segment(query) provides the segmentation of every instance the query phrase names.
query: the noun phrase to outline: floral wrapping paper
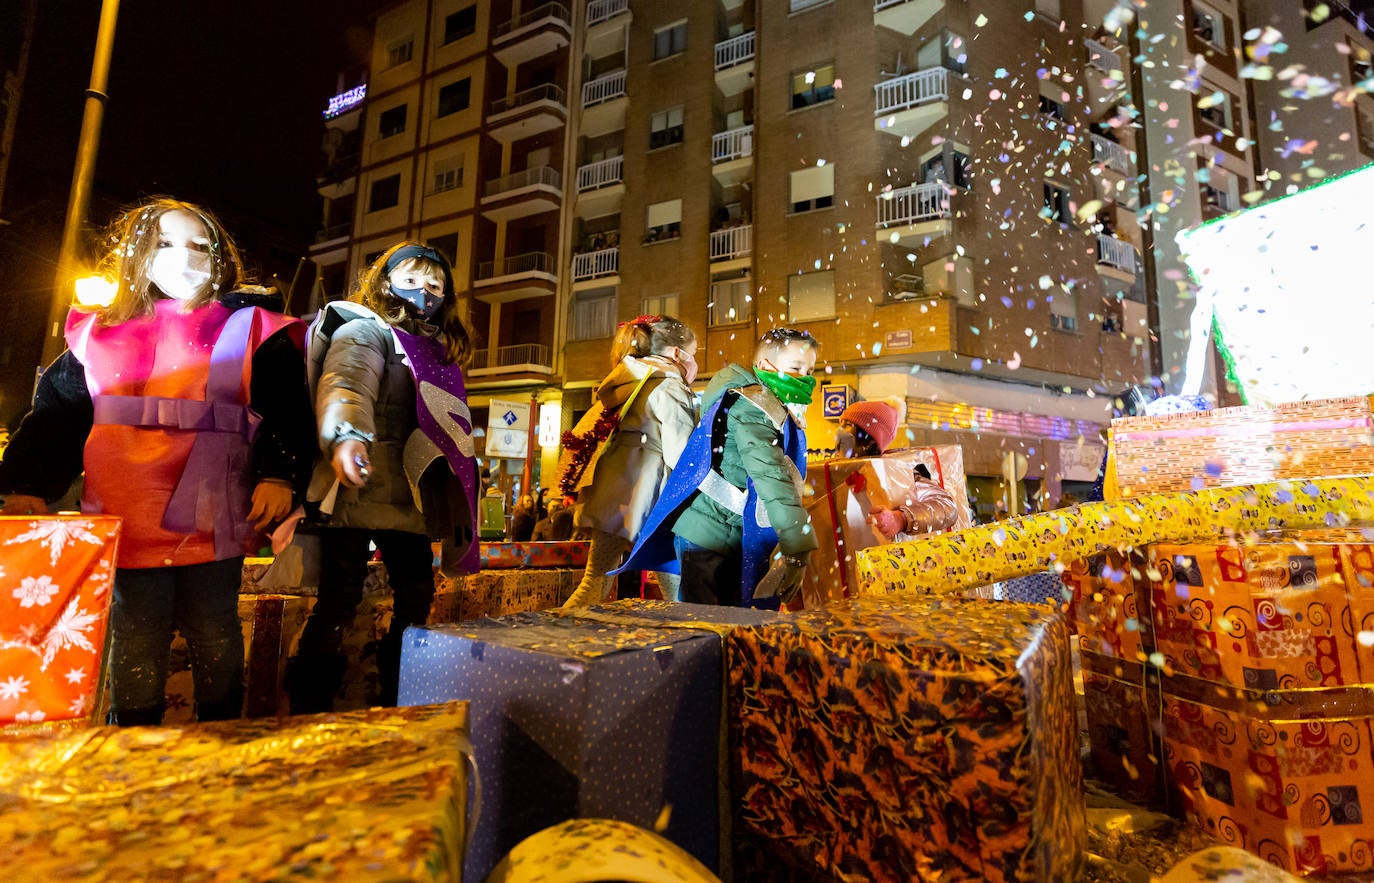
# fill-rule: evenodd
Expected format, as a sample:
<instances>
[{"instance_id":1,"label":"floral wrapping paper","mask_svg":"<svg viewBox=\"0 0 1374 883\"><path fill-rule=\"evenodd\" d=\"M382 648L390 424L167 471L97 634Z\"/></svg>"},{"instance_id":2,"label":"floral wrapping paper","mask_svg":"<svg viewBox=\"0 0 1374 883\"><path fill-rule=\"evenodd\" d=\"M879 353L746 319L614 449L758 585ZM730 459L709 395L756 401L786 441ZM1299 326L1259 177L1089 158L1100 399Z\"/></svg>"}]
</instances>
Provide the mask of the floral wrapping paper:
<instances>
[{"instance_id":1,"label":"floral wrapping paper","mask_svg":"<svg viewBox=\"0 0 1374 883\"><path fill-rule=\"evenodd\" d=\"M0 517L0 725L82 720L89 717L95 704L111 597L111 588L121 519L108 516L46 516L39 518Z\"/></svg>"},{"instance_id":2,"label":"floral wrapping paper","mask_svg":"<svg viewBox=\"0 0 1374 883\"><path fill-rule=\"evenodd\" d=\"M913 596L909 599L863 599L790 616L766 625L736 629L727 635L737 839L791 861L806 877L850 881L971 880L1004 881L1073 879L1086 837L1066 623L1059 614L1029 606Z\"/></svg>"},{"instance_id":3,"label":"floral wrapping paper","mask_svg":"<svg viewBox=\"0 0 1374 883\"><path fill-rule=\"evenodd\" d=\"M53 735L0 738L0 871L9 879L111 881L136 879L253 881L292 878L358 881L459 881L467 799L467 765L459 746L466 742L467 706L458 704L298 717L286 720L208 724L184 728L98 728Z\"/></svg>"},{"instance_id":4,"label":"floral wrapping paper","mask_svg":"<svg viewBox=\"0 0 1374 883\"><path fill-rule=\"evenodd\" d=\"M866 519L877 508L893 508L910 502L915 481L914 468L918 463L926 466L935 482L952 493L960 516L956 529L971 526L961 446L956 444L896 451L880 457L830 460L808 464L804 502L820 546L810 557L802 590L802 603L795 608L815 609L828 603L861 594L855 568L854 551L887 542Z\"/></svg>"},{"instance_id":5,"label":"floral wrapping paper","mask_svg":"<svg viewBox=\"0 0 1374 883\"><path fill-rule=\"evenodd\" d=\"M1049 569L1061 570L1071 562L1109 551L1166 542L1204 542L1242 533L1343 527L1349 522L1374 525L1374 475L1304 481L1279 481L1257 485L1148 496L1114 502L1082 504L1065 509L1014 518L953 533L866 549L858 552L858 577L865 593L914 592L953 594L998 581Z\"/></svg>"}]
</instances>

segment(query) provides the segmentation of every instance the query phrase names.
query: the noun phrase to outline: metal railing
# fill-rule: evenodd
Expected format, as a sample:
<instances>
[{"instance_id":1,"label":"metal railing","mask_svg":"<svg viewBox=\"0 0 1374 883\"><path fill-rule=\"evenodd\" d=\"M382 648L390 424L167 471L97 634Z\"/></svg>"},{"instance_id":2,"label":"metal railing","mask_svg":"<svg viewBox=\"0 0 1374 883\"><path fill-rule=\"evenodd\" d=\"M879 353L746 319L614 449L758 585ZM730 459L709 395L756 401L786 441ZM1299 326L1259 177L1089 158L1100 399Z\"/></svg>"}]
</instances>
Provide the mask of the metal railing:
<instances>
[{"instance_id":1,"label":"metal railing","mask_svg":"<svg viewBox=\"0 0 1374 883\"><path fill-rule=\"evenodd\" d=\"M580 281L618 274L619 246L575 255L573 259L572 269L574 281Z\"/></svg>"},{"instance_id":2,"label":"metal railing","mask_svg":"<svg viewBox=\"0 0 1374 883\"><path fill-rule=\"evenodd\" d=\"M789 11L794 12L821 5L832 0L790 0L790 6Z\"/></svg>"},{"instance_id":3,"label":"metal railing","mask_svg":"<svg viewBox=\"0 0 1374 883\"><path fill-rule=\"evenodd\" d=\"M718 163L725 162L752 155L752 147L754 126L751 124L715 134L712 141L712 163Z\"/></svg>"},{"instance_id":4,"label":"metal railing","mask_svg":"<svg viewBox=\"0 0 1374 883\"><path fill-rule=\"evenodd\" d=\"M552 101L563 106L565 102L565 94L563 89L555 84L542 84L496 100L492 103L492 114L494 115L513 110L542 101Z\"/></svg>"},{"instance_id":5,"label":"metal railing","mask_svg":"<svg viewBox=\"0 0 1374 883\"><path fill-rule=\"evenodd\" d=\"M514 173L488 182L485 186L483 195L489 197L504 192L537 185L546 185L556 188L561 188L561 176L557 170L547 166L541 166Z\"/></svg>"},{"instance_id":6,"label":"metal railing","mask_svg":"<svg viewBox=\"0 0 1374 883\"><path fill-rule=\"evenodd\" d=\"M550 2L536 8L519 16L498 25L495 31L494 38L498 40L521 28L544 19L551 19L560 21L566 24L570 24L571 18L567 7L560 3Z\"/></svg>"},{"instance_id":7,"label":"metal railing","mask_svg":"<svg viewBox=\"0 0 1374 883\"><path fill-rule=\"evenodd\" d=\"M1092 67L1104 72L1109 72L1121 69L1121 60L1117 52L1110 47L1098 41L1090 39L1084 39L1084 47L1088 53L1087 63Z\"/></svg>"},{"instance_id":8,"label":"metal railing","mask_svg":"<svg viewBox=\"0 0 1374 883\"><path fill-rule=\"evenodd\" d=\"M736 37L730 38L715 44L715 70L719 71L735 66L752 59L755 54L755 31L750 31Z\"/></svg>"},{"instance_id":9,"label":"metal railing","mask_svg":"<svg viewBox=\"0 0 1374 883\"><path fill-rule=\"evenodd\" d=\"M473 351L470 369L475 370L522 365L536 365L551 368L550 347L540 344L521 344L495 348L495 358L493 362L491 348Z\"/></svg>"},{"instance_id":10,"label":"metal railing","mask_svg":"<svg viewBox=\"0 0 1374 883\"><path fill-rule=\"evenodd\" d=\"M710 261L730 260L752 254L752 225L742 225L711 232L710 237Z\"/></svg>"},{"instance_id":11,"label":"metal railing","mask_svg":"<svg viewBox=\"0 0 1374 883\"><path fill-rule=\"evenodd\" d=\"M1093 160L1123 174L1129 175L1131 170L1131 154L1124 146L1091 132L1090 137L1092 146Z\"/></svg>"},{"instance_id":12,"label":"metal railing","mask_svg":"<svg viewBox=\"0 0 1374 883\"><path fill-rule=\"evenodd\" d=\"M540 272L554 275L555 259L546 252L530 252L498 260L479 263L476 279L494 279L500 277L532 272Z\"/></svg>"},{"instance_id":13,"label":"metal railing","mask_svg":"<svg viewBox=\"0 0 1374 883\"><path fill-rule=\"evenodd\" d=\"M1128 241L1104 234L1098 234L1097 239L1097 262L1134 274L1136 270L1136 252L1134 246Z\"/></svg>"},{"instance_id":14,"label":"metal railing","mask_svg":"<svg viewBox=\"0 0 1374 883\"><path fill-rule=\"evenodd\" d=\"M623 156L617 156L584 165L577 169L577 188L579 192L596 189L623 181Z\"/></svg>"},{"instance_id":15,"label":"metal railing","mask_svg":"<svg viewBox=\"0 0 1374 883\"><path fill-rule=\"evenodd\" d=\"M628 0L592 0L587 4L586 15L586 27L592 27L626 12L629 8Z\"/></svg>"},{"instance_id":16,"label":"metal railing","mask_svg":"<svg viewBox=\"0 0 1374 883\"><path fill-rule=\"evenodd\" d=\"M919 221L950 217L949 195L945 185L937 181L892 190L880 195L877 204L877 224L881 226L912 224Z\"/></svg>"},{"instance_id":17,"label":"metal railing","mask_svg":"<svg viewBox=\"0 0 1374 883\"><path fill-rule=\"evenodd\" d=\"M327 226L318 231L315 238L315 242L319 243L348 236L352 228L352 224L348 222Z\"/></svg>"},{"instance_id":18,"label":"metal railing","mask_svg":"<svg viewBox=\"0 0 1374 883\"><path fill-rule=\"evenodd\" d=\"M948 100L947 70L941 66L884 81L875 85L875 117L907 109L934 101Z\"/></svg>"},{"instance_id":19,"label":"metal railing","mask_svg":"<svg viewBox=\"0 0 1374 883\"><path fill-rule=\"evenodd\" d=\"M614 99L625 95L626 71L622 69L599 77L584 84L582 90L582 102L584 107L588 107Z\"/></svg>"},{"instance_id":20,"label":"metal railing","mask_svg":"<svg viewBox=\"0 0 1374 883\"><path fill-rule=\"evenodd\" d=\"M909 2L911 0L875 0L874 7L874 13Z\"/></svg>"}]
</instances>

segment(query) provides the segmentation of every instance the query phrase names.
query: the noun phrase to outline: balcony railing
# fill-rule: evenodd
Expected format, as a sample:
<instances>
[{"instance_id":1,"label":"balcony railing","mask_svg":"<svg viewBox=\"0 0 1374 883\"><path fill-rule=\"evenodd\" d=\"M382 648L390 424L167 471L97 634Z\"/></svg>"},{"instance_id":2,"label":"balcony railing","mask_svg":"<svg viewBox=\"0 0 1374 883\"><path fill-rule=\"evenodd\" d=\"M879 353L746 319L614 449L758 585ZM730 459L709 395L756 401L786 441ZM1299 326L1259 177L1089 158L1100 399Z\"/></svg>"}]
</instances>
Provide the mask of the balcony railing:
<instances>
[{"instance_id":1,"label":"balcony railing","mask_svg":"<svg viewBox=\"0 0 1374 883\"><path fill-rule=\"evenodd\" d=\"M715 44L715 70L719 71L733 67L753 59L755 52L755 32L751 31Z\"/></svg>"},{"instance_id":2,"label":"balcony railing","mask_svg":"<svg viewBox=\"0 0 1374 883\"><path fill-rule=\"evenodd\" d=\"M922 221L948 217L950 213L948 191L945 184L937 182L912 185L884 193L879 196L877 204L877 222L878 226L907 225Z\"/></svg>"},{"instance_id":3,"label":"balcony railing","mask_svg":"<svg viewBox=\"0 0 1374 883\"><path fill-rule=\"evenodd\" d=\"M513 110L542 101L551 101L561 105L565 103L565 91L556 84L541 84L510 96L497 99L492 103L492 114L494 115Z\"/></svg>"},{"instance_id":4,"label":"balcony railing","mask_svg":"<svg viewBox=\"0 0 1374 883\"><path fill-rule=\"evenodd\" d=\"M558 20L566 24L570 23L571 18L567 7L560 3L550 2L498 25L495 31L494 38L498 40L522 28L539 21L546 19Z\"/></svg>"},{"instance_id":5,"label":"balcony railing","mask_svg":"<svg viewBox=\"0 0 1374 883\"><path fill-rule=\"evenodd\" d=\"M578 167L577 174L577 188L579 192L596 189L623 181L623 156L617 156Z\"/></svg>"},{"instance_id":6,"label":"balcony railing","mask_svg":"<svg viewBox=\"0 0 1374 883\"><path fill-rule=\"evenodd\" d=\"M622 69L602 76L583 85L582 94L582 102L584 107L588 107L621 97L625 96L626 76L626 71Z\"/></svg>"},{"instance_id":7,"label":"balcony railing","mask_svg":"<svg viewBox=\"0 0 1374 883\"><path fill-rule=\"evenodd\" d=\"M550 348L541 344L520 344L495 348L495 359L493 362L491 348L473 351L470 368L474 370L522 365L551 366L550 355Z\"/></svg>"},{"instance_id":8,"label":"balcony railing","mask_svg":"<svg viewBox=\"0 0 1374 883\"><path fill-rule=\"evenodd\" d=\"M1130 152L1123 146L1104 137L1090 133L1093 156L1093 160L1123 174L1130 175L1131 165Z\"/></svg>"},{"instance_id":9,"label":"balcony railing","mask_svg":"<svg viewBox=\"0 0 1374 883\"><path fill-rule=\"evenodd\" d=\"M619 247L611 247L576 255L573 259L573 275L574 281L581 281L603 277L617 275L618 271Z\"/></svg>"},{"instance_id":10,"label":"balcony railing","mask_svg":"<svg viewBox=\"0 0 1374 883\"><path fill-rule=\"evenodd\" d=\"M532 272L540 272L554 275L555 261L551 255L543 252L530 252L498 260L479 263L476 279L490 279Z\"/></svg>"},{"instance_id":11,"label":"balcony railing","mask_svg":"<svg viewBox=\"0 0 1374 883\"><path fill-rule=\"evenodd\" d=\"M713 135L712 148L712 159L713 163L725 162L740 158L751 156L754 126L750 124Z\"/></svg>"},{"instance_id":12,"label":"balcony railing","mask_svg":"<svg viewBox=\"0 0 1374 883\"><path fill-rule=\"evenodd\" d=\"M752 254L752 225L742 225L711 232L710 237L710 261L716 261L730 260Z\"/></svg>"},{"instance_id":13,"label":"balcony railing","mask_svg":"<svg viewBox=\"0 0 1374 883\"><path fill-rule=\"evenodd\" d=\"M630 9L628 0L592 0L587 4L586 17L586 26L589 28L622 14Z\"/></svg>"},{"instance_id":14,"label":"balcony railing","mask_svg":"<svg viewBox=\"0 0 1374 883\"><path fill-rule=\"evenodd\" d=\"M1136 270L1136 253L1133 245L1129 242L1104 234L1098 234L1097 239L1097 262L1134 274Z\"/></svg>"},{"instance_id":15,"label":"balcony railing","mask_svg":"<svg viewBox=\"0 0 1374 883\"><path fill-rule=\"evenodd\" d=\"M555 188L561 188L561 176L557 170L546 166L542 166L525 170L488 182L485 186L483 195L489 197L501 193L538 185L546 185Z\"/></svg>"},{"instance_id":16,"label":"balcony railing","mask_svg":"<svg viewBox=\"0 0 1374 883\"><path fill-rule=\"evenodd\" d=\"M875 85L875 116L881 116L935 101L948 100L947 70L940 66L884 81Z\"/></svg>"},{"instance_id":17,"label":"balcony railing","mask_svg":"<svg viewBox=\"0 0 1374 883\"><path fill-rule=\"evenodd\" d=\"M1090 66L1104 72L1109 72L1121 69L1121 60L1117 52L1103 43L1090 39L1084 39L1084 45L1088 55L1087 61Z\"/></svg>"},{"instance_id":18,"label":"balcony railing","mask_svg":"<svg viewBox=\"0 0 1374 883\"><path fill-rule=\"evenodd\" d=\"M875 0L874 5L874 12L879 12L888 8L901 5L911 0Z\"/></svg>"},{"instance_id":19,"label":"balcony railing","mask_svg":"<svg viewBox=\"0 0 1374 883\"><path fill-rule=\"evenodd\" d=\"M315 243L320 243L345 237L350 234L352 227L352 223L346 222L325 227L318 231L315 238Z\"/></svg>"},{"instance_id":20,"label":"balcony railing","mask_svg":"<svg viewBox=\"0 0 1374 883\"><path fill-rule=\"evenodd\" d=\"M830 2L830 0L790 0L790 6L789 11L794 12L821 5Z\"/></svg>"}]
</instances>

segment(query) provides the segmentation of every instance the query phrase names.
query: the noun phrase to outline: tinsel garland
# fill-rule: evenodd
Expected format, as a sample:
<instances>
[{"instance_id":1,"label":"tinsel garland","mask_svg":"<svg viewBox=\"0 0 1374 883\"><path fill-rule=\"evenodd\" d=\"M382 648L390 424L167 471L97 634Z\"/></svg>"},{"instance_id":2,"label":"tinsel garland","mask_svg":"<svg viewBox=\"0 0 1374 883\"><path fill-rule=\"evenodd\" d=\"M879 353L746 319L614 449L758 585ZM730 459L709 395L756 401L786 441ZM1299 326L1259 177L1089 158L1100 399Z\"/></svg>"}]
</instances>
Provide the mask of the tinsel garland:
<instances>
[{"instance_id":1,"label":"tinsel garland","mask_svg":"<svg viewBox=\"0 0 1374 883\"><path fill-rule=\"evenodd\" d=\"M570 455L567 464L559 478L559 490L565 496L575 495L579 481L602 443L609 438L618 426L620 415L618 411L604 411L594 422L590 429L579 434L570 429L562 433L561 442L565 453Z\"/></svg>"}]
</instances>

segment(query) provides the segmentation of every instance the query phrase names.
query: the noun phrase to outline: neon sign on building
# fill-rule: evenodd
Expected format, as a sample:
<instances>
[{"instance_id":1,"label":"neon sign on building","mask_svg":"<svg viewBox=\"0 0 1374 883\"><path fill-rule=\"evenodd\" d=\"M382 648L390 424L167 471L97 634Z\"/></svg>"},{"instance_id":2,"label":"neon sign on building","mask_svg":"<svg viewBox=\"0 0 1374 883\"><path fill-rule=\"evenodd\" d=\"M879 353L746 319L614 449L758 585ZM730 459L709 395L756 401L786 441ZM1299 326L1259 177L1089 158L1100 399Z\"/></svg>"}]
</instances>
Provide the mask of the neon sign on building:
<instances>
[{"instance_id":1,"label":"neon sign on building","mask_svg":"<svg viewBox=\"0 0 1374 883\"><path fill-rule=\"evenodd\" d=\"M328 108L323 114L326 120L335 118L359 105L364 101L366 94L366 84L364 83L332 97L329 101Z\"/></svg>"}]
</instances>

